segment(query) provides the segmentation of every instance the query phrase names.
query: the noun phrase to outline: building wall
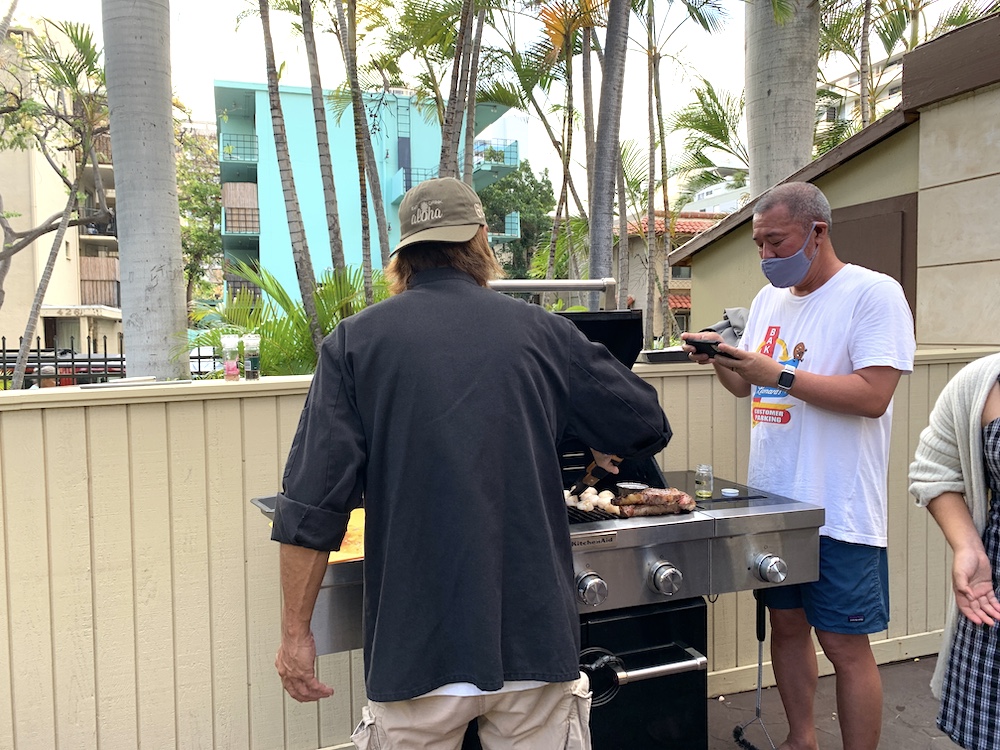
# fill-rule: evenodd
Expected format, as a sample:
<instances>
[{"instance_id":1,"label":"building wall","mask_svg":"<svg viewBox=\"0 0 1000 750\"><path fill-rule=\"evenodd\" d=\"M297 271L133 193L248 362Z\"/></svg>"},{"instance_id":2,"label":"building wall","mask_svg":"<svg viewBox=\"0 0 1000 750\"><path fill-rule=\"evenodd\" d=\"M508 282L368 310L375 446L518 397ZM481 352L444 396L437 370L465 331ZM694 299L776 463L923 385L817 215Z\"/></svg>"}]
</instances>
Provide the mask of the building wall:
<instances>
[{"instance_id":1,"label":"building wall","mask_svg":"<svg viewBox=\"0 0 1000 750\"><path fill-rule=\"evenodd\" d=\"M284 197L279 175L267 90L262 85L246 84L245 88L254 94L254 120L239 116L239 110L234 110L219 125L219 133L255 133L258 139L257 181L260 216L260 263L296 296L298 287L290 252L290 240L286 219ZM287 87L281 90L281 100L295 184L314 270L317 274L332 266L326 219L326 209L318 160L312 100L308 89ZM411 142L412 169L436 170L440 154L440 131L435 118L428 119L413 103L410 97L388 94L379 98L366 96L366 104L370 111L369 120L389 230L390 247L394 247L399 238L397 206L392 204L391 186L398 169L399 104L409 111L408 124ZM340 118L327 106L327 121L345 257L348 266L360 267L362 260L359 181L351 109L347 109ZM370 244L374 267L381 267L376 219L374 209L369 209Z\"/></svg>"},{"instance_id":2,"label":"building wall","mask_svg":"<svg viewBox=\"0 0 1000 750\"><path fill-rule=\"evenodd\" d=\"M0 151L0 173L3 177L2 191L5 210L15 215L9 219L12 225L18 232L35 227L50 216L61 213L67 200L67 189L45 159L36 151ZM0 312L0 335L6 338L8 348L17 348L19 338L24 332L29 311L54 238L53 232L42 237L13 257L9 273L3 283L5 297ZM44 301L51 305L67 305L80 303L78 229L68 228L65 234ZM66 163L72 179L73 163Z\"/></svg>"},{"instance_id":3,"label":"building wall","mask_svg":"<svg viewBox=\"0 0 1000 750\"><path fill-rule=\"evenodd\" d=\"M212 381L131 389L84 390L70 387L6 393L0 399L0 630L10 638L0 652L0 748L50 750L183 747L306 750L346 745L365 698L360 651L319 657L319 677L336 689L331 699L302 705L284 695L272 663L280 635L278 545L270 541L266 519L247 500L275 492L311 378L265 378L255 384ZM966 362L995 350L919 352L913 374L903 378L896 392L888 490L891 617L889 629L871 637L879 664L936 653L950 591L950 560L946 543L926 511L916 507L907 493L906 472L922 428L942 387ZM674 439L658 459L664 469L677 470L711 462L718 477L746 481L750 426L748 401L733 399L706 368L683 363L674 365L636 365L636 372L655 387L674 428ZM756 685L755 599L746 592L721 596L709 605L709 694L714 695L750 690ZM764 668L764 685L774 684L769 661ZM831 673L829 662L821 660L821 674Z\"/></svg>"},{"instance_id":4,"label":"building wall","mask_svg":"<svg viewBox=\"0 0 1000 750\"><path fill-rule=\"evenodd\" d=\"M1000 193L1000 132L996 125L1000 118L1000 84L957 99L948 100L920 112L919 231L916 326L918 343L929 346L963 344L1000 344L1000 327L991 322L1000 319L1000 247L996 232L997 198Z\"/></svg>"}]
</instances>

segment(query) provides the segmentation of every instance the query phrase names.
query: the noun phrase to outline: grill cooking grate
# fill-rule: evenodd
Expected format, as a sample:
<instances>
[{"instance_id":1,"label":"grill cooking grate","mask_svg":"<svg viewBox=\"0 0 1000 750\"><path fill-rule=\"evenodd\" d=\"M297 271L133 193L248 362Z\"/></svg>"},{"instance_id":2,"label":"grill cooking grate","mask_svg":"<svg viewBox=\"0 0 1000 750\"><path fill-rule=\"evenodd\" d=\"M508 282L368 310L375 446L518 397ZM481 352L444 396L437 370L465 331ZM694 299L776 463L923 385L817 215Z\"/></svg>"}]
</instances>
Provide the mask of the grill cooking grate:
<instances>
[{"instance_id":1,"label":"grill cooking grate","mask_svg":"<svg viewBox=\"0 0 1000 750\"><path fill-rule=\"evenodd\" d=\"M570 524L585 523L600 520L618 520L619 517L602 510L596 509L589 511L584 511L577 508L567 507L567 511Z\"/></svg>"}]
</instances>

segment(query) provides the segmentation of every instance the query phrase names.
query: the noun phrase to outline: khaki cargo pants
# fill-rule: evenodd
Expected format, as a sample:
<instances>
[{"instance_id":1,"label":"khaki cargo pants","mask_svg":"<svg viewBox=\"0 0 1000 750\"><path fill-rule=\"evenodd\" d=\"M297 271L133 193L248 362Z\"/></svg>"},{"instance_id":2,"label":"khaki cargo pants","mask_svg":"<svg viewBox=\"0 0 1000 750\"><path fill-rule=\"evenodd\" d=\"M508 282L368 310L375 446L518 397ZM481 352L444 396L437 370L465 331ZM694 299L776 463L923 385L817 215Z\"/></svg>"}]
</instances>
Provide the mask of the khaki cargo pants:
<instances>
[{"instance_id":1,"label":"khaki cargo pants","mask_svg":"<svg viewBox=\"0 0 1000 750\"><path fill-rule=\"evenodd\" d=\"M389 703L370 702L363 709L362 720L351 738L358 750L460 750L467 725L472 720L478 718L480 742L485 750L591 750L589 723L591 696L588 678L582 673L580 679L572 682L556 683L533 689L478 696L431 696Z\"/></svg>"}]
</instances>

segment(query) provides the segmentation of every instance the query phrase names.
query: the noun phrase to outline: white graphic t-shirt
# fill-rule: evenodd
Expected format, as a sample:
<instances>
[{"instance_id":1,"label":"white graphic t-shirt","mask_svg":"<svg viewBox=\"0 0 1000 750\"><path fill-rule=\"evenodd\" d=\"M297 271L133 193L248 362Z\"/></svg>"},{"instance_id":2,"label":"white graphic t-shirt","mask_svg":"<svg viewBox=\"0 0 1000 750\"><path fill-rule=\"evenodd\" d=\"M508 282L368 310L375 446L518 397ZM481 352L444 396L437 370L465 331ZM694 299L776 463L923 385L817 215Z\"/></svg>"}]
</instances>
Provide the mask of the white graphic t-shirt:
<instances>
[{"instance_id":1,"label":"white graphic t-shirt","mask_svg":"<svg viewBox=\"0 0 1000 750\"><path fill-rule=\"evenodd\" d=\"M825 523L819 533L846 542L885 547L887 538L886 487L892 404L879 419L840 414L812 406L774 387L752 386L749 486L825 507ZM900 285L891 277L854 265L847 265L819 289L801 298L769 284L754 298L740 347L759 352L804 371L825 375L849 374L866 367L886 366L910 373L915 347L912 316Z\"/></svg>"}]
</instances>

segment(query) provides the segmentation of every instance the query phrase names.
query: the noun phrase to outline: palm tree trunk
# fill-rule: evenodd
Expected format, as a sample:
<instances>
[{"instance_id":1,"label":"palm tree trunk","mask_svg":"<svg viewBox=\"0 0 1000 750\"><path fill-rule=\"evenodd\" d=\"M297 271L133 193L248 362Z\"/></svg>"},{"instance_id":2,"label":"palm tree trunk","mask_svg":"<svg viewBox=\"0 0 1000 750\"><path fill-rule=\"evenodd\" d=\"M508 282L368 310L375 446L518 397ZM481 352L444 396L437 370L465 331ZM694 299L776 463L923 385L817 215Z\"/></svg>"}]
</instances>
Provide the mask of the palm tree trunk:
<instances>
[{"instance_id":1,"label":"palm tree trunk","mask_svg":"<svg viewBox=\"0 0 1000 750\"><path fill-rule=\"evenodd\" d=\"M462 33L463 44L461 50L456 50L456 59L460 55L460 76L455 105L452 113L454 119L449 129L450 143L448 153L448 167L447 176L459 177L458 161L458 154L462 133L462 126L467 113L468 99L468 89L470 74L472 43L471 39L473 30L475 5L472 0L466 20L466 25Z\"/></svg>"},{"instance_id":2,"label":"palm tree trunk","mask_svg":"<svg viewBox=\"0 0 1000 750\"><path fill-rule=\"evenodd\" d=\"M364 133L365 165L371 197L372 206L375 212L380 252L381 264L383 269L389 265L391 249L389 242L388 226L385 211L385 207L378 168L378 164L375 157L370 130L365 128Z\"/></svg>"},{"instance_id":3,"label":"palm tree trunk","mask_svg":"<svg viewBox=\"0 0 1000 750\"><path fill-rule=\"evenodd\" d=\"M670 254L672 250L673 228L668 191L668 164L666 148L666 137L660 76L660 64L662 57L657 49L653 58L653 82L660 150L660 169L665 228L663 239L664 256L663 261L663 301L661 306L665 346L669 345L669 341L677 329L675 316L669 305L669 294L672 278L672 272L670 264Z\"/></svg>"},{"instance_id":4,"label":"palm tree trunk","mask_svg":"<svg viewBox=\"0 0 1000 750\"><path fill-rule=\"evenodd\" d=\"M811 161L815 119L815 104L820 14L818 0L798 0L794 16L781 25L776 22L771 2L748 2L745 6L746 117L748 126L749 182L751 196L756 197Z\"/></svg>"},{"instance_id":5,"label":"palm tree trunk","mask_svg":"<svg viewBox=\"0 0 1000 750\"><path fill-rule=\"evenodd\" d=\"M262 22L266 61L267 83L277 159L284 197L294 265L301 297L309 322L313 345L318 355L321 347L323 336L319 325L315 299L315 277L297 197L280 99L277 70L275 62L270 28L268 0L259 0L259 8Z\"/></svg>"},{"instance_id":6,"label":"palm tree trunk","mask_svg":"<svg viewBox=\"0 0 1000 750\"><path fill-rule=\"evenodd\" d=\"M34 337L41 309L62 244L72 211L76 203L76 195L81 173L86 164L86 158L82 168L78 171L61 218L59 227L56 231L51 248L36 289L20 344L10 389L16 390L22 388L32 341Z\"/></svg>"},{"instance_id":7,"label":"palm tree trunk","mask_svg":"<svg viewBox=\"0 0 1000 750\"><path fill-rule=\"evenodd\" d=\"M874 116L874 102L870 100L869 86L870 66L870 46L869 41L871 17L872 0L865 0L862 28L862 36L859 54L860 60L859 83L859 104L862 120L862 128L867 128Z\"/></svg>"},{"instance_id":8,"label":"palm tree trunk","mask_svg":"<svg viewBox=\"0 0 1000 750\"><path fill-rule=\"evenodd\" d=\"M309 70L311 93L314 114L320 172L323 188L332 265L334 271L345 267L345 258L330 147L325 103L321 81L313 23L312 0L300 0L301 15L303 38Z\"/></svg>"},{"instance_id":9,"label":"palm tree trunk","mask_svg":"<svg viewBox=\"0 0 1000 750\"><path fill-rule=\"evenodd\" d=\"M565 64L566 89L563 134L562 164L564 192L568 189L568 184L570 179L571 159L574 125L574 103L572 77L573 42L572 35L567 33L564 37L564 47L563 52ZM598 294L596 292L591 294L594 299L590 309L597 309ZM568 218L569 210L567 205L566 212Z\"/></svg>"},{"instance_id":10,"label":"palm tree trunk","mask_svg":"<svg viewBox=\"0 0 1000 750\"><path fill-rule=\"evenodd\" d=\"M560 191L560 195L554 215L552 231L550 237L550 243L548 260L546 272L546 279L550 280L555 278L557 244L562 212L566 203L567 189L565 175L563 181ZM551 293L543 293L542 298L542 304L547 307L551 305Z\"/></svg>"},{"instance_id":11,"label":"palm tree trunk","mask_svg":"<svg viewBox=\"0 0 1000 750\"><path fill-rule=\"evenodd\" d=\"M343 41L343 45L351 92L359 183L361 232L362 236L362 263L366 304L371 305L374 300L374 295L370 241L370 227L368 197L366 181L366 154L364 144L368 132L367 117L364 107L356 63L356 0L348 0L348 9L346 17L341 0L335 0L340 27L346 30L346 37Z\"/></svg>"},{"instance_id":12,"label":"palm tree trunk","mask_svg":"<svg viewBox=\"0 0 1000 750\"><path fill-rule=\"evenodd\" d=\"M618 309L626 309L629 292L629 284L630 262L628 225L627 202L625 175L620 153L617 162L617 178L619 213L619 239L618 288L619 292Z\"/></svg>"},{"instance_id":13,"label":"palm tree trunk","mask_svg":"<svg viewBox=\"0 0 1000 750\"><path fill-rule=\"evenodd\" d=\"M616 155L619 151L619 136L626 49L627 45L629 4L626 0L610 0L608 11L608 28L598 118L595 154L595 172L593 186L593 200L590 206L590 278L595 279L610 275L613 237L613 209ZM592 294L590 306L594 310L597 294Z\"/></svg>"},{"instance_id":14,"label":"palm tree trunk","mask_svg":"<svg viewBox=\"0 0 1000 750\"><path fill-rule=\"evenodd\" d=\"M7 13L0 23L0 45L6 43L8 31L12 20L13 14L17 6L18 0L11 0L11 2Z\"/></svg>"},{"instance_id":15,"label":"palm tree trunk","mask_svg":"<svg viewBox=\"0 0 1000 750\"><path fill-rule=\"evenodd\" d=\"M562 144L555 134L550 123L549 123L544 111L532 93L529 92L529 100L536 114L543 125L558 156L562 159ZM578 213L583 219L587 220L587 211L584 206L576 189L571 175L568 176L568 189L573 198L577 208Z\"/></svg>"},{"instance_id":16,"label":"palm tree trunk","mask_svg":"<svg viewBox=\"0 0 1000 750\"><path fill-rule=\"evenodd\" d=\"M120 250L120 260L123 333L128 350L129 375L151 375L164 378L184 378L189 376L189 358L176 356L179 349L187 351L187 316L176 180L176 156L170 72L170 21L168 3L136 3L132 0L103 0L102 8L106 80L114 154L117 234Z\"/></svg>"},{"instance_id":17,"label":"palm tree trunk","mask_svg":"<svg viewBox=\"0 0 1000 750\"><path fill-rule=\"evenodd\" d=\"M593 28L588 26L583 29L582 64L582 75L585 145L586 149L588 203L592 200L592 185L595 168L595 133L593 99L592 60L591 62Z\"/></svg>"},{"instance_id":18,"label":"palm tree trunk","mask_svg":"<svg viewBox=\"0 0 1000 750\"><path fill-rule=\"evenodd\" d=\"M647 0L646 28L647 34L647 116L648 139L647 218L646 248L647 252L647 290L644 339L646 348L652 348L654 336L655 312L656 266L655 261L656 242L655 207L654 203L655 187L655 164L656 135L654 113L654 57L655 53L654 24L654 0Z\"/></svg>"},{"instance_id":19,"label":"palm tree trunk","mask_svg":"<svg viewBox=\"0 0 1000 750\"><path fill-rule=\"evenodd\" d=\"M458 127L458 100L462 70L461 62L466 44L466 30L472 11L474 0L463 0L455 47L455 58L452 69L450 92L442 128L442 139L439 163L439 177L455 176L450 170L452 162L452 156L451 151L453 139L453 130Z\"/></svg>"},{"instance_id":20,"label":"palm tree trunk","mask_svg":"<svg viewBox=\"0 0 1000 750\"><path fill-rule=\"evenodd\" d=\"M472 187L474 166L473 162L474 142L476 127L476 103L477 75L486 9L482 8L478 11L476 35L473 43L468 88L468 93L466 99L466 124L464 150L464 157L463 180Z\"/></svg>"}]
</instances>

